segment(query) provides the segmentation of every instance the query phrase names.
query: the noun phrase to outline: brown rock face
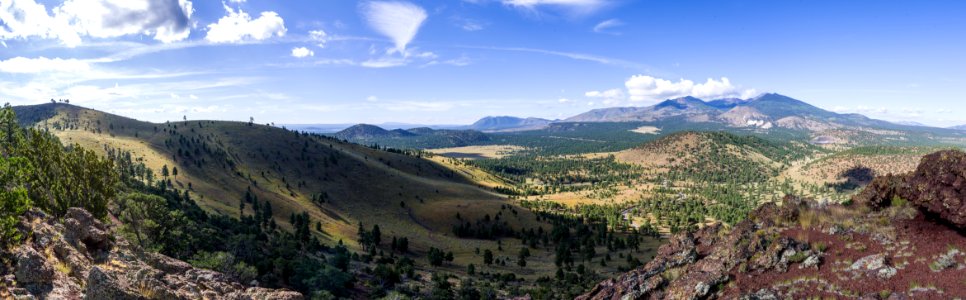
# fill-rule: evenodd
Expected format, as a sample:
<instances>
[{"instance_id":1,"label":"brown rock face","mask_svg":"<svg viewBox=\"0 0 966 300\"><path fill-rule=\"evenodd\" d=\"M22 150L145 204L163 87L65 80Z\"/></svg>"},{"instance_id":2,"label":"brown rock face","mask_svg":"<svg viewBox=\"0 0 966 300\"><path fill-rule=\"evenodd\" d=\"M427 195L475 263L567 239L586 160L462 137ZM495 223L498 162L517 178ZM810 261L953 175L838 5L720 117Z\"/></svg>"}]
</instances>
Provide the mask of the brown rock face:
<instances>
[{"instance_id":1,"label":"brown rock face","mask_svg":"<svg viewBox=\"0 0 966 300\"><path fill-rule=\"evenodd\" d=\"M597 285L588 293L577 298L601 300L608 299L702 299L712 294L716 286L729 281L732 271L744 262L745 272L761 272L774 270L785 271L790 263L787 258L803 251L808 251L807 245L785 237L777 238L774 230L769 229L774 223L796 213L787 210L799 210L799 205L806 206L805 202L799 199L793 199L795 205L788 204L782 207L771 204L763 205L751 214L753 217L734 226L727 234L722 236L721 226L711 226L703 228L694 233L682 233L674 236L669 243L659 248L656 258L643 267Z\"/></svg>"},{"instance_id":2,"label":"brown rock face","mask_svg":"<svg viewBox=\"0 0 966 300\"><path fill-rule=\"evenodd\" d=\"M87 212L81 209L71 208L60 223L38 211L30 211L22 217L20 227L31 234L31 240L11 251L16 263L12 276L5 276L0 284L0 295L6 294L25 299L251 299L273 299L294 300L303 299L302 295L296 292L245 286L213 271L193 268L189 264L160 254L143 252L131 246L124 239L113 236L109 227L94 218Z\"/></svg>"},{"instance_id":3,"label":"brown rock face","mask_svg":"<svg viewBox=\"0 0 966 300\"><path fill-rule=\"evenodd\" d=\"M935 215L959 229L966 229L966 153L953 150L947 150L934 153L923 157L916 171L905 175L889 175L876 178L868 187L853 198L855 202L877 210L889 206L894 197L900 197L911 202L921 210Z\"/></svg>"},{"instance_id":4,"label":"brown rock face","mask_svg":"<svg viewBox=\"0 0 966 300\"><path fill-rule=\"evenodd\" d=\"M889 206L893 197L900 195L900 191L905 188L904 176L896 176L892 174L875 178L863 191L853 197L853 201L857 204L867 206L875 210L878 210Z\"/></svg>"},{"instance_id":5,"label":"brown rock face","mask_svg":"<svg viewBox=\"0 0 966 300\"><path fill-rule=\"evenodd\" d=\"M956 226L960 229L966 229L966 153L959 151L949 150L931 154L924 157L916 171L906 177L905 186L902 196L911 201L925 211L935 214L940 218Z\"/></svg>"}]
</instances>

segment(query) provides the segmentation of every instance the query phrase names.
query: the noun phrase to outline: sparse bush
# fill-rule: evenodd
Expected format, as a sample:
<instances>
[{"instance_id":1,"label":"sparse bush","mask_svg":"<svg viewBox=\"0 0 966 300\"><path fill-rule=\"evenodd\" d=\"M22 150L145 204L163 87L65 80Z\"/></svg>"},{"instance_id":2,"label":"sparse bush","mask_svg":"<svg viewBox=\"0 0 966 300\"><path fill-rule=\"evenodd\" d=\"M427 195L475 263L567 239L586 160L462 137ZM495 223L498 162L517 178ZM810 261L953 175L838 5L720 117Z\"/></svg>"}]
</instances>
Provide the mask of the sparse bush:
<instances>
[{"instance_id":1,"label":"sparse bush","mask_svg":"<svg viewBox=\"0 0 966 300\"><path fill-rule=\"evenodd\" d=\"M819 252L825 253L824 252L827 250L828 246L828 245L823 242L817 242L813 244L812 243L812 248Z\"/></svg>"}]
</instances>

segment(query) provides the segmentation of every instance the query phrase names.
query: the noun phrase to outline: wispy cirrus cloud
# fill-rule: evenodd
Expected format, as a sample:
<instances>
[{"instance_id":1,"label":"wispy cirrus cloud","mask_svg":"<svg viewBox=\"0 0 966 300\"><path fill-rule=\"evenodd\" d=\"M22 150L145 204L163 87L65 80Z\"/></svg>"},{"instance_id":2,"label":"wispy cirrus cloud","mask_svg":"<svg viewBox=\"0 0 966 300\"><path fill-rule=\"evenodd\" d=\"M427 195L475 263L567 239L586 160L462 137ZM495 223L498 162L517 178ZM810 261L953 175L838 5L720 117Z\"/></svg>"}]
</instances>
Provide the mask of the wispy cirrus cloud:
<instances>
[{"instance_id":1,"label":"wispy cirrus cloud","mask_svg":"<svg viewBox=\"0 0 966 300\"><path fill-rule=\"evenodd\" d=\"M588 14L596 12L612 3L610 1L602 0L500 0L503 4L508 6L525 9L531 11L536 11L541 8L547 8L560 9L572 14Z\"/></svg>"},{"instance_id":2,"label":"wispy cirrus cloud","mask_svg":"<svg viewBox=\"0 0 966 300\"><path fill-rule=\"evenodd\" d=\"M401 2L373 1L362 4L360 8L363 16L370 27L377 32L392 40L395 46L394 51L405 54L407 45L411 42L428 16L424 9L410 2Z\"/></svg>"},{"instance_id":3,"label":"wispy cirrus cloud","mask_svg":"<svg viewBox=\"0 0 966 300\"><path fill-rule=\"evenodd\" d=\"M503 51L524 52L549 55L563 57L577 60L593 62L602 64L641 69L646 68L648 66L637 63L620 59L596 55L583 53L570 52L531 48L521 47L492 47L470 46L456 46L460 48L487 50Z\"/></svg>"},{"instance_id":4,"label":"wispy cirrus cloud","mask_svg":"<svg viewBox=\"0 0 966 300\"><path fill-rule=\"evenodd\" d=\"M611 30L616 27L622 26L625 24L618 19L609 19L601 22L597 24L592 28L595 33L601 33L618 35L621 33L612 31Z\"/></svg>"}]
</instances>

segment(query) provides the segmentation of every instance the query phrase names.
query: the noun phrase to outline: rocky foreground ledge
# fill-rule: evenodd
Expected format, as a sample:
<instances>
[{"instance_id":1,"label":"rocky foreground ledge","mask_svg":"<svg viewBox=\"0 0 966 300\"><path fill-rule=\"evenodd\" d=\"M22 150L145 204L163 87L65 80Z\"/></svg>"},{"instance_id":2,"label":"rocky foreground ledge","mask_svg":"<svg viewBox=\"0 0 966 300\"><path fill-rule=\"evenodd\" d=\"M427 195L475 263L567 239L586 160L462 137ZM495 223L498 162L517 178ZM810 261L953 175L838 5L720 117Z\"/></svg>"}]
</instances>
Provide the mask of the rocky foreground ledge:
<instances>
[{"instance_id":1,"label":"rocky foreground ledge","mask_svg":"<svg viewBox=\"0 0 966 300\"><path fill-rule=\"evenodd\" d=\"M829 205L787 196L781 205L766 203L750 214L748 219L729 228L719 225L673 236L653 260L642 267L599 284L577 299L801 299L814 297L844 299L966 299L966 237L961 233L966 224L966 154L958 151L943 151L924 157L916 172L904 175L880 177L855 198L851 206Z\"/></svg>"},{"instance_id":2,"label":"rocky foreground ledge","mask_svg":"<svg viewBox=\"0 0 966 300\"><path fill-rule=\"evenodd\" d=\"M194 268L187 263L159 254L140 251L123 239L111 234L111 230L83 209L71 208L61 223L36 210L31 211L22 216L20 229L29 234L26 242L6 255L12 255L13 267L0 266L3 276L0 280L0 298L27 299L245 299L279 299L288 300L303 299L301 294L291 291L249 287L233 281L220 273L208 270Z\"/></svg>"}]
</instances>

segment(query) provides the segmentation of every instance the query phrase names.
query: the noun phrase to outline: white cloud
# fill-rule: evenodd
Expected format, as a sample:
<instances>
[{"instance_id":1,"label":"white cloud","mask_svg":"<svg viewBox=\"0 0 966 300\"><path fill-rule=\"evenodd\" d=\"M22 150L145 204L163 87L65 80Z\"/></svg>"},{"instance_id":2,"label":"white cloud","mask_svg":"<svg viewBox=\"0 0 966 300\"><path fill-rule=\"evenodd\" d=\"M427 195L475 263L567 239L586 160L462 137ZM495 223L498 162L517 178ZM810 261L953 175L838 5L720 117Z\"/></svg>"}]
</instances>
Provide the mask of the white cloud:
<instances>
[{"instance_id":1,"label":"white cloud","mask_svg":"<svg viewBox=\"0 0 966 300\"><path fill-rule=\"evenodd\" d=\"M451 66L462 67L470 65L472 62L472 60L464 55L458 58L443 60L442 61L438 60L432 60L422 65L423 67L433 66L442 64ZM433 59L437 58L434 53L433 56L424 56L419 58Z\"/></svg>"},{"instance_id":2,"label":"white cloud","mask_svg":"<svg viewBox=\"0 0 966 300\"><path fill-rule=\"evenodd\" d=\"M90 70L91 66L87 62L75 59L48 58L44 57L32 58L18 57L5 60L0 60L0 72L7 73L35 73L58 72L81 72Z\"/></svg>"},{"instance_id":3,"label":"white cloud","mask_svg":"<svg viewBox=\"0 0 966 300\"><path fill-rule=\"evenodd\" d=\"M259 17L254 19L248 14L240 9L236 10L224 4L227 15L219 19L217 23L212 23L207 26L208 30L205 39L211 42L218 43L235 43L253 40L264 40L276 36L284 36L287 30L284 25L284 21L276 12L270 11L262 12Z\"/></svg>"},{"instance_id":4,"label":"white cloud","mask_svg":"<svg viewBox=\"0 0 966 300\"><path fill-rule=\"evenodd\" d=\"M831 110L840 113L850 113L873 114L890 114L890 109L883 107L874 107L863 105L859 105L855 107L836 106Z\"/></svg>"},{"instance_id":5,"label":"white cloud","mask_svg":"<svg viewBox=\"0 0 966 300\"><path fill-rule=\"evenodd\" d=\"M311 30L313 31L309 31L309 37L313 40L317 42L317 46L320 48L324 48L326 43L328 42L328 36L326 32L322 30Z\"/></svg>"},{"instance_id":6,"label":"white cloud","mask_svg":"<svg viewBox=\"0 0 966 300\"><path fill-rule=\"evenodd\" d=\"M478 23L470 21L468 21L461 26L461 28L467 31L478 31L483 29L482 25Z\"/></svg>"},{"instance_id":7,"label":"white cloud","mask_svg":"<svg viewBox=\"0 0 966 300\"><path fill-rule=\"evenodd\" d=\"M630 68L646 68L646 66L637 63L614 58L599 56L590 54L558 51L532 48L514 47L485 47L463 46L460 48L479 49L486 50L507 51L532 53L556 56L568 58L576 60L587 61L608 65L612 65Z\"/></svg>"},{"instance_id":8,"label":"white cloud","mask_svg":"<svg viewBox=\"0 0 966 300\"><path fill-rule=\"evenodd\" d=\"M311 50L305 47L296 47L298 48L293 48L291 51L291 55L294 57L299 58L303 58L307 57L314 56L314 51Z\"/></svg>"},{"instance_id":9,"label":"white cloud","mask_svg":"<svg viewBox=\"0 0 966 300\"><path fill-rule=\"evenodd\" d=\"M619 34L618 33L609 31L607 30L616 27L623 26L624 23L617 19L609 19L599 23L593 27L593 31L599 33Z\"/></svg>"},{"instance_id":10,"label":"white cloud","mask_svg":"<svg viewBox=\"0 0 966 300\"><path fill-rule=\"evenodd\" d=\"M192 2L187 0L159 0L141 1L119 0L69 0L55 10L57 15L62 15L70 18L69 22L79 29L80 33L98 38L108 38L143 33L147 35L154 35L154 39L167 43L186 39L190 32L190 18L193 12Z\"/></svg>"},{"instance_id":11,"label":"white cloud","mask_svg":"<svg viewBox=\"0 0 966 300\"><path fill-rule=\"evenodd\" d=\"M565 9L573 13L584 14L594 12L609 4L609 1L601 0L502 0L501 2L505 5L531 10L535 10L539 7L543 6L560 8Z\"/></svg>"},{"instance_id":12,"label":"white cloud","mask_svg":"<svg viewBox=\"0 0 966 300\"><path fill-rule=\"evenodd\" d=\"M167 43L186 39L190 33L190 19L193 12L193 6L191 0L144 0L140 1L120 0L68 0L50 9L51 15L45 6L32 0L15 0L0 2L0 40L37 38L46 39L56 39L66 46L73 47L82 44L82 37L107 38L141 34L151 36L156 40Z\"/></svg>"},{"instance_id":13,"label":"white cloud","mask_svg":"<svg viewBox=\"0 0 966 300\"><path fill-rule=\"evenodd\" d=\"M360 63L358 65L369 68L385 68L405 66L417 61L428 61L427 65L431 65L441 63L435 60L439 57L435 53L427 51L423 52L417 51L419 50L414 48L405 52L398 52L392 51L379 57L374 57ZM464 60L460 59L442 61L444 63L459 66L464 66L469 64L468 59Z\"/></svg>"},{"instance_id":14,"label":"white cloud","mask_svg":"<svg viewBox=\"0 0 966 300\"><path fill-rule=\"evenodd\" d=\"M407 65L410 62L404 58L384 57L379 58L371 59L359 63L361 66L369 68L383 68L398 67Z\"/></svg>"},{"instance_id":15,"label":"white cloud","mask_svg":"<svg viewBox=\"0 0 966 300\"><path fill-rule=\"evenodd\" d=\"M585 93L585 96L595 98L620 98L624 96L623 90L617 89L610 89L603 91L590 91Z\"/></svg>"},{"instance_id":16,"label":"white cloud","mask_svg":"<svg viewBox=\"0 0 966 300\"><path fill-rule=\"evenodd\" d=\"M466 31L478 31L484 29L485 25L482 22L472 19L465 18L457 16L452 18L453 21L457 26Z\"/></svg>"},{"instance_id":17,"label":"white cloud","mask_svg":"<svg viewBox=\"0 0 966 300\"><path fill-rule=\"evenodd\" d=\"M687 96L691 96L704 99L711 99L729 97L746 97L757 92L752 89L742 89L736 86L732 85L728 78L723 77L718 80L710 78L704 83L695 83L689 80L681 79L677 82L645 75L635 75L626 81L625 85L631 101L638 101L655 102L667 99Z\"/></svg>"},{"instance_id":18,"label":"white cloud","mask_svg":"<svg viewBox=\"0 0 966 300\"><path fill-rule=\"evenodd\" d=\"M422 8L414 4L407 2L389 2L376 1L365 3L362 7L362 13L370 27L381 34L393 40L395 46L395 50L401 53L405 53L406 47L412 40L427 17L426 11Z\"/></svg>"},{"instance_id":19,"label":"white cloud","mask_svg":"<svg viewBox=\"0 0 966 300\"><path fill-rule=\"evenodd\" d=\"M598 91L589 91L585 93L585 96L591 98L601 99L601 103L605 105L616 105L622 103L626 99L625 94L622 89L608 89L610 90Z\"/></svg>"}]
</instances>

